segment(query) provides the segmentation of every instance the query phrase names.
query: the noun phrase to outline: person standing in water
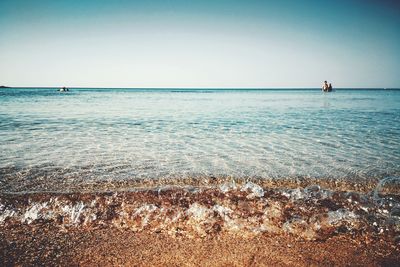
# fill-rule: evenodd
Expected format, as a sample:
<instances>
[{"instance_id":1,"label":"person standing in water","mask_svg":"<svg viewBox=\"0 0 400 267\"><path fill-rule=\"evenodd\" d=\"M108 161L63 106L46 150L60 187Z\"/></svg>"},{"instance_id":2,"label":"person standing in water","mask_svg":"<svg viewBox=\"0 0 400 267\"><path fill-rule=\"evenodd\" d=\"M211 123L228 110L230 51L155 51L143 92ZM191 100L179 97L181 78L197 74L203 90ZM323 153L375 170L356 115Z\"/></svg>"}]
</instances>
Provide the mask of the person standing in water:
<instances>
[{"instance_id":1,"label":"person standing in water","mask_svg":"<svg viewBox=\"0 0 400 267\"><path fill-rule=\"evenodd\" d=\"M328 88L328 92L332 92L332 85L333 84L329 83Z\"/></svg>"},{"instance_id":2,"label":"person standing in water","mask_svg":"<svg viewBox=\"0 0 400 267\"><path fill-rule=\"evenodd\" d=\"M323 91L326 92L328 91L329 86L327 82L328 81L324 81L322 88Z\"/></svg>"}]
</instances>

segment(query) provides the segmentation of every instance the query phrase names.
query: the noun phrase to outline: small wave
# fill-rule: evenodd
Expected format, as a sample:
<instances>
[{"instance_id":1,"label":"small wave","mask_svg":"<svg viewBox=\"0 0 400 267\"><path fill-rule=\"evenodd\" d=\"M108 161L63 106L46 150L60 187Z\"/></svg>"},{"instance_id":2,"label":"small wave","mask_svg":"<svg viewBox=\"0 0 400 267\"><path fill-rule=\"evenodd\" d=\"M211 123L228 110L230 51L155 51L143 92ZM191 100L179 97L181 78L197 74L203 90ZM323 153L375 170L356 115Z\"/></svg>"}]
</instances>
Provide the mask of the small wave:
<instances>
[{"instance_id":1,"label":"small wave","mask_svg":"<svg viewBox=\"0 0 400 267\"><path fill-rule=\"evenodd\" d=\"M363 194L352 192L326 190L318 186L310 186L306 188L282 189L269 189L252 182L241 184L229 182L218 186L202 187L189 187L167 186L149 189L138 189L121 192L69 193L1 194L0 199L0 227L11 227L16 224L33 225L50 224L66 229L82 228L89 229L106 226L134 231L164 232L175 236L202 237L227 232L245 235L272 234L288 234L307 240L324 240L336 235L349 233L378 235L389 238L398 236L400 232L400 210L397 201L376 204L371 194Z\"/></svg>"}]
</instances>

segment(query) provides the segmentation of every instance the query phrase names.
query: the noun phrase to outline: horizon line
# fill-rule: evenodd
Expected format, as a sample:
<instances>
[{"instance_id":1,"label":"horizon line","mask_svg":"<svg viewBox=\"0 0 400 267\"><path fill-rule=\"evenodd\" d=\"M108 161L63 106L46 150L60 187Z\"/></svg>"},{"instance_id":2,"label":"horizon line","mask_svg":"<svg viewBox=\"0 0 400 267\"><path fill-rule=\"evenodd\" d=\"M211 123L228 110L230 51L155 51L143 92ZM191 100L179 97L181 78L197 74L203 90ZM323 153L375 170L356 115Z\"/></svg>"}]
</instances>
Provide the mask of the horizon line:
<instances>
[{"instance_id":1,"label":"horizon line","mask_svg":"<svg viewBox=\"0 0 400 267\"><path fill-rule=\"evenodd\" d=\"M259 90L278 89L282 90L289 89L298 89L321 90L321 87L90 87L70 86L72 87L64 86L9 86L1 85L0 88L3 89L24 89L22 88L31 89L58 89L64 87L71 89L162 89L169 90L173 89L194 90L251 90ZM400 87L334 87L334 89L342 90L345 89L354 89L358 90L362 89L366 90L370 89L393 90L399 90Z\"/></svg>"}]
</instances>

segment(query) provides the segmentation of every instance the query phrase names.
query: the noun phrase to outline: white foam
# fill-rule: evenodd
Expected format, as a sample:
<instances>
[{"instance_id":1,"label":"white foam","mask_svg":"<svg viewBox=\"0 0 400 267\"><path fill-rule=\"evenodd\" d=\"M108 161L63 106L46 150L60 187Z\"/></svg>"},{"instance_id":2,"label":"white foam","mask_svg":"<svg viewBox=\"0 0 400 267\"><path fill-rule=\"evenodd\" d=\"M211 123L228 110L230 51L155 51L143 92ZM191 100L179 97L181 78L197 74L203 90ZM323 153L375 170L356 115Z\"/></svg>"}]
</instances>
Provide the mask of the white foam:
<instances>
[{"instance_id":1,"label":"white foam","mask_svg":"<svg viewBox=\"0 0 400 267\"><path fill-rule=\"evenodd\" d=\"M246 191L246 192L250 191L251 193L246 197L251 198L257 197L260 198L264 196L264 191L262 187L256 184L249 181L241 188L241 191Z\"/></svg>"},{"instance_id":2,"label":"white foam","mask_svg":"<svg viewBox=\"0 0 400 267\"><path fill-rule=\"evenodd\" d=\"M197 203L193 203L186 212L189 215L197 221L199 221L198 222L207 220L208 216L209 217L211 210L204 206Z\"/></svg>"},{"instance_id":3,"label":"white foam","mask_svg":"<svg viewBox=\"0 0 400 267\"><path fill-rule=\"evenodd\" d=\"M45 203L36 203L30 206L25 212L22 217L22 220L20 220L24 223L28 223L29 224L38 219L42 217L41 215L41 211L45 208L47 207L47 202L43 202Z\"/></svg>"},{"instance_id":4,"label":"white foam","mask_svg":"<svg viewBox=\"0 0 400 267\"><path fill-rule=\"evenodd\" d=\"M141 222L141 226L142 228L146 226L150 223L150 218L151 218L153 213L159 208L153 204L145 204L136 209L136 211L132 214L137 216L137 215L141 217L142 218Z\"/></svg>"},{"instance_id":5,"label":"white foam","mask_svg":"<svg viewBox=\"0 0 400 267\"><path fill-rule=\"evenodd\" d=\"M295 200L299 200L304 199L307 195L305 193L303 189L297 188L295 189L293 189L288 192L290 199Z\"/></svg>"},{"instance_id":6,"label":"white foam","mask_svg":"<svg viewBox=\"0 0 400 267\"><path fill-rule=\"evenodd\" d=\"M355 221L358 217L353 211L349 211L345 209L339 209L337 210L328 212L328 223L331 225L336 225L343 222L347 222L351 223Z\"/></svg>"},{"instance_id":7,"label":"white foam","mask_svg":"<svg viewBox=\"0 0 400 267\"><path fill-rule=\"evenodd\" d=\"M236 190L237 189L237 185L236 185L235 181L231 181L233 182L224 183L219 186L221 192L226 193L230 191Z\"/></svg>"},{"instance_id":8,"label":"white foam","mask_svg":"<svg viewBox=\"0 0 400 267\"><path fill-rule=\"evenodd\" d=\"M70 220L70 224L78 224L81 216L85 207L84 203L81 201L73 205L64 205L61 209L64 214L65 215L69 216Z\"/></svg>"},{"instance_id":9,"label":"white foam","mask_svg":"<svg viewBox=\"0 0 400 267\"><path fill-rule=\"evenodd\" d=\"M220 216L224 218L230 214L234 212L229 208L228 208L217 204L213 206L212 210L217 211Z\"/></svg>"},{"instance_id":10,"label":"white foam","mask_svg":"<svg viewBox=\"0 0 400 267\"><path fill-rule=\"evenodd\" d=\"M3 224L4 223L6 219L11 218L17 213L13 210L6 209L2 211L0 215L0 224Z\"/></svg>"},{"instance_id":11,"label":"white foam","mask_svg":"<svg viewBox=\"0 0 400 267\"><path fill-rule=\"evenodd\" d=\"M217 212L221 218L224 222L224 227L229 230L234 231L238 231L246 227L245 223L249 223L250 218L244 221L237 217L232 209L217 204L213 206L212 210ZM248 228L253 228L249 226L248 226Z\"/></svg>"}]
</instances>

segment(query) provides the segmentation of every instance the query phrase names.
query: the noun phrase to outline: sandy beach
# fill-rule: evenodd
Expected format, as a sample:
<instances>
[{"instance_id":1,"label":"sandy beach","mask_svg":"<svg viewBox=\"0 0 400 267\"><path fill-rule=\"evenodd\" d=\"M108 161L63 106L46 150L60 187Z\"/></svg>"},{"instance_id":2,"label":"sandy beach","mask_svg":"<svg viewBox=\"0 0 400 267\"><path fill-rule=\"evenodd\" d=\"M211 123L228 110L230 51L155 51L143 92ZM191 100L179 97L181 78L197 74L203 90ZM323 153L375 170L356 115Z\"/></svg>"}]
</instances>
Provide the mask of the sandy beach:
<instances>
[{"instance_id":1,"label":"sandy beach","mask_svg":"<svg viewBox=\"0 0 400 267\"><path fill-rule=\"evenodd\" d=\"M309 241L299 240L290 236L277 236L261 235L252 237L224 234L206 238L198 238L174 237L161 233L144 232L138 233L127 230L119 230L111 228L105 228L93 230L82 230L67 232L50 227L33 228L20 226L10 229L1 229L1 265L21 265L25 266L40 265L53 266L57 265L66 266L203 266L398 266L400 259L399 247L380 239L371 240L367 236L355 237L348 235L336 236L324 241Z\"/></svg>"},{"instance_id":2,"label":"sandy beach","mask_svg":"<svg viewBox=\"0 0 400 267\"><path fill-rule=\"evenodd\" d=\"M2 194L0 198L2 211L0 231L1 265L48 265L113 266L118 265L133 266L322 266L396 266L400 260L400 229L398 211L388 203L376 203L371 194L351 191L332 191L315 185L304 188L266 188L251 182L243 183L238 182L199 187L191 186L169 186L137 189L128 191L72 193L34 193Z\"/></svg>"}]
</instances>

